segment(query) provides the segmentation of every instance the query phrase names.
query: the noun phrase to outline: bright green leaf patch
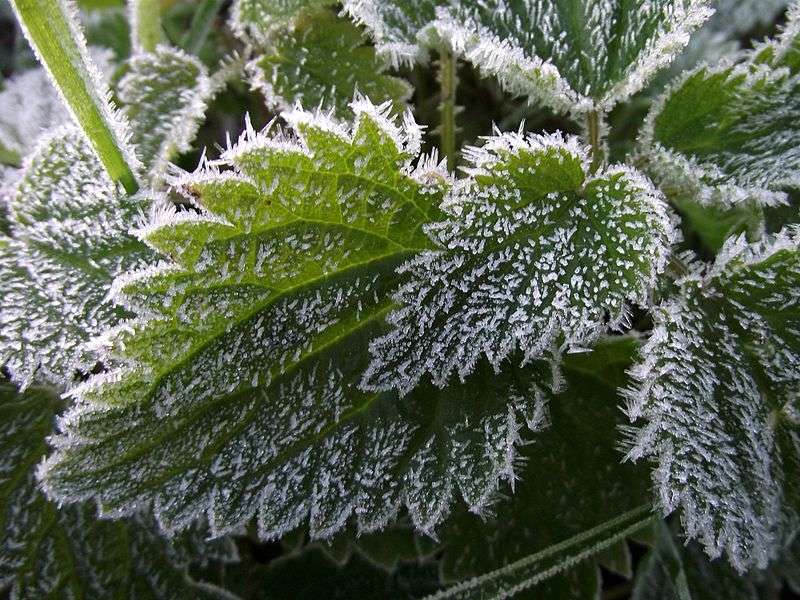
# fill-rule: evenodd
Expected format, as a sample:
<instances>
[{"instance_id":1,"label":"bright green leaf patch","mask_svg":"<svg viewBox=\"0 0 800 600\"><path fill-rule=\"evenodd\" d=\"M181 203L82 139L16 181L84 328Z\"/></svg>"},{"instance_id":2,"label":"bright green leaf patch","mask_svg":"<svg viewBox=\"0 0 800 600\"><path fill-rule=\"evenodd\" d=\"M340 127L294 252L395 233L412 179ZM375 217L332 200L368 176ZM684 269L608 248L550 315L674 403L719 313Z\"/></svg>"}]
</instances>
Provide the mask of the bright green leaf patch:
<instances>
[{"instance_id":1,"label":"bright green leaf patch","mask_svg":"<svg viewBox=\"0 0 800 600\"><path fill-rule=\"evenodd\" d=\"M59 508L45 498L36 486L35 467L47 450L46 437L52 430L56 414L63 406L49 389L35 387L22 394L17 394L13 386L0 381L0 534L0 591L10 590L11 597L21 600L51 598L137 598L158 600L166 598L234 598L220 588L191 580L187 572L190 561L215 561L228 562L236 559L235 550L228 539L205 544L200 533L188 534L172 542L161 537L151 518L141 516L125 521L102 521L95 518L91 506Z\"/></svg>"},{"instance_id":2,"label":"bright green leaf patch","mask_svg":"<svg viewBox=\"0 0 800 600\"><path fill-rule=\"evenodd\" d=\"M660 185L685 188L684 195L696 196L697 201L731 205L749 199L768 205L782 202L785 197L784 188L800 186L800 62L800 9L795 9L782 36L752 51L739 63L723 62L715 66L702 66L686 75L665 92L652 110L645 128L643 143L648 155L646 167Z\"/></svg>"},{"instance_id":3,"label":"bright green leaf patch","mask_svg":"<svg viewBox=\"0 0 800 600\"><path fill-rule=\"evenodd\" d=\"M800 286L800 257L798 232L793 230L750 246L740 238L728 242L711 268L695 267L681 282L681 295L666 302L655 312L655 328L650 340L642 349L640 362L632 372L636 384L628 393L628 414L640 424L633 432L629 458L650 457L658 464L652 475L660 507L666 514L680 507L688 538L697 538L713 558L724 552L739 571L755 566L762 569L784 543L798 506L797 389L800 366L800 318L796 293Z\"/></svg>"},{"instance_id":4,"label":"bright green leaf patch","mask_svg":"<svg viewBox=\"0 0 800 600\"><path fill-rule=\"evenodd\" d=\"M392 100L395 110L403 110L411 92L410 85L403 80L383 73L385 65L377 58L374 48L367 46L360 30L348 21L335 17L330 11L324 10L298 18L291 29L276 37L268 49L248 66L253 85L265 95L269 106L286 110L296 104L333 110L336 115L351 116L349 104L356 91L376 103Z\"/></svg>"}]
</instances>

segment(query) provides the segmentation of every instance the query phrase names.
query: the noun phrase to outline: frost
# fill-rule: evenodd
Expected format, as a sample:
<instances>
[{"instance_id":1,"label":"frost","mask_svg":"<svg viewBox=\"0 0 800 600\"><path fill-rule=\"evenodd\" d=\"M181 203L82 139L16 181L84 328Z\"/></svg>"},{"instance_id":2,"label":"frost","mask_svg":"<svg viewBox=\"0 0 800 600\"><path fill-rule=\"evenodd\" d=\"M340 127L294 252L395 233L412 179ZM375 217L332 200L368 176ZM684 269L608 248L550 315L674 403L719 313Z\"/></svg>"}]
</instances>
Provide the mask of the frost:
<instances>
[{"instance_id":1,"label":"frost","mask_svg":"<svg viewBox=\"0 0 800 600\"><path fill-rule=\"evenodd\" d=\"M553 349L579 349L592 343L606 329L626 322L627 302L648 303L648 295L664 267L674 235L661 195L643 177L627 167L613 166L591 176L585 150L574 137L504 134L488 138L483 147L465 151L472 164L468 179L458 183L443 205L449 219L425 228L438 249L420 254L400 269L410 278L395 297L401 307L387 318L395 329L372 344L374 359L363 379L365 390L397 389L406 394L427 373L436 385L444 388L454 371L463 380L484 355L495 368L519 348L526 361L540 358Z\"/></svg>"},{"instance_id":2,"label":"frost","mask_svg":"<svg viewBox=\"0 0 800 600\"><path fill-rule=\"evenodd\" d=\"M766 43L747 53L735 64L726 59L714 66L703 65L683 76L669 87L656 102L649 115L642 134L642 146L647 154L647 170L662 187L678 189L704 203L715 203L731 206L749 199L766 206L783 203L787 197L783 188L800 186L800 128L800 63L797 59L800 17L797 8L790 12L789 23L779 38Z\"/></svg>"},{"instance_id":3,"label":"frost","mask_svg":"<svg viewBox=\"0 0 800 600\"><path fill-rule=\"evenodd\" d=\"M216 91L205 67L195 58L175 49L161 46L154 52L136 54L129 62L129 70L119 83L119 97L123 105L123 113L131 125L133 142L137 156L148 171L150 180L157 180L163 175L171 158L178 153L188 151L203 119L209 101Z\"/></svg>"},{"instance_id":4,"label":"frost","mask_svg":"<svg viewBox=\"0 0 800 600\"><path fill-rule=\"evenodd\" d=\"M487 365L473 383L442 391L430 388L401 403L395 395L364 393L355 386L369 360L368 341L380 333L399 281L394 268L431 243L421 228L440 214L437 207L451 182L442 167L427 157L418 157L421 130L408 116L399 124L389 115L389 103L379 106L359 98L350 106L356 116L353 126L297 108L283 116L291 130L281 130L274 124L259 133L249 127L216 161L203 160L197 172L177 174L171 183L194 203L197 213L158 211L137 234L170 261L119 277L114 286L115 300L143 315L106 332L94 345L116 369L90 379L70 393L78 404L61 420L54 453L40 473L48 494L62 501L96 498L105 515L118 517L149 503L165 532L183 529L205 512L215 534L227 533L257 514L260 536L272 539L306 523L313 538L328 538L353 517L363 532L383 528L405 504L417 528L431 534L459 495L478 513L491 501L501 479L511 479L523 428L540 428L545 422L538 364L520 370L521 380L490 375Z\"/></svg>"},{"instance_id":5,"label":"frost","mask_svg":"<svg viewBox=\"0 0 800 600\"><path fill-rule=\"evenodd\" d=\"M297 103L331 109L339 116L350 116L349 104L355 92L359 92L378 104L391 99L396 109L403 109L412 92L410 86L402 79L387 75L382 61L378 60L374 49L366 45L364 37L360 30L348 21L335 17L330 11L324 10L298 19L293 28L274 39L267 50L247 66L252 86L263 93L269 106L287 110Z\"/></svg>"},{"instance_id":6,"label":"frost","mask_svg":"<svg viewBox=\"0 0 800 600\"><path fill-rule=\"evenodd\" d=\"M729 240L714 264L706 270L696 267L680 283L681 295L664 303L655 313L655 328L632 374L637 384L626 392L630 419L638 421L639 428L631 431L630 459L649 457L658 463L652 475L660 507L666 514L680 507L687 536L698 539L712 558L725 552L738 571L765 566L796 522L797 436L797 388L800 369L800 331L797 310L800 293L800 234L794 229L757 244L747 245L741 237Z\"/></svg>"},{"instance_id":7,"label":"frost","mask_svg":"<svg viewBox=\"0 0 800 600\"><path fill-rule=\"evenodd\" d=\"M73 380L77 369L87 370L93 366L93 360L84 354L82 344L125 314L106 300L107 288L115 275L142 263L149 255L146 247L126 233L145 207L144 199L127 197L111 182L88 143L76 128L69 126L57 130L41 139L35 151L26 161L9 203L12 238L0 239L0 280L4 292L0 309L0 363L7 367L14 381L26 387L35 375L39 381L66 386Z\"/></svg>"},{"instance_id":8,"label":"frost","mask_svg":"<svg viewBox=\"0 0 800 600\"><path fill-rule=\"evenodd\" d=\"M505 0L473 1L410 2L403 0L381 3L346 0L344 9L372 32L379 50L389 55L397 65L424 55L423 47L435 47L443 41L487 75L496 77L508 92L542 102L559 111L581 113L591 110L607 111L643 88L655 72L667 65L688 43L689 35L713 13L708 0L639 0L628 2L601 0L564 4L543 0L527 0L513 4Z\"/></svg>"},{"instance_id":9,"label":"frost","mask_svg":"<svg viewBox=\"0 0 800 600\"><path fill-rule=\"evenodd\" d=\"M60 403L50 390L34 387L19 396L9 384L0 382L0 534L0 591L8 591L13 600L36 600L46 597L83 597L100 598L117 597L162 599L173 598L212 598L232 600L232 595L208 583L194 581L188 574L189 563L206 562L224 563L238 560L232 540L225 539L209 543L202 540L202 531L196 530L170 542L161 537L151 517L140 514L125 522L114 523L97 520L91 507L59 507L47 501L37 488L34 465L46 452L45 438L51 431L55 414L60 408Z\"/></svg>"}]
</instances>

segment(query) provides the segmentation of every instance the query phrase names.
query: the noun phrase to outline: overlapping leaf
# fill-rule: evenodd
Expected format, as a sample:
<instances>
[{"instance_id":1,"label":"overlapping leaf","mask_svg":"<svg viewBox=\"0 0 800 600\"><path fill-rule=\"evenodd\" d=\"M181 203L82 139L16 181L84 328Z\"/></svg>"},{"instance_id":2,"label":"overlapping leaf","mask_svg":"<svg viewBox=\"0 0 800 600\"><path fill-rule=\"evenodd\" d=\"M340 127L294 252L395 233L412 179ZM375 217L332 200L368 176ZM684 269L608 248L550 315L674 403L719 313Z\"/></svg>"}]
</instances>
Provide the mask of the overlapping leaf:
<instances>
[{"instance_id":1,"label":"overlapping leaf","mask_svg":"<svg viewBox=\"0 0 800 600\"><path fill-rule=\"evenodd\" d=\"M403 80L383 73L385 65L377 58L374 48L366 45L362 32L350 22L336 17L329 11L323 10L302 16L296 20L292 29L276 36L263 55L254 60L248 67L253 85L265 95L268 105L286 110L298 103L307 106L318 106L332 110L339 116L352 116L348 106L355 92L360 92L377 104L391 99L396 109L402 109L410 94L410 86Z\"/></svg>"},{"instance_id":2,"label":"overlapping leaf","mask_svg":"<svg viewBox=\"0 0 800 600\"><path fill-rule=\"evenodd\" d=\"M591 176L586 152L576 139L552 135L503 134L488 139L483 148L468 150L472 164L470 179L460 182L443 206L449 219L426 228L438 249L422 253L401 267L411 277L395 297L402 306L388 317L395 329L372 345L374 359L363 379L366 389L398 389L405 394L427 373L436 385L445 386L454 371L463 379L484 355L496 367L519 347L526 360L539 358L555 347L580 348L591 343L610 325L614 327L625 321L628 301L644 302L666 262L673 233L661 196L642 176L627 167L613 166Z\"/></svg>"},{"instance_id":3,"label":"overlapping leaf","mask_svg":"<svg viewBox=\"0 0 800 600\"><path fill-rule=\"evenodd\" d=\"M800 75L800 4L790 10L789 23L780 38L758 47L738 63L722 62L713 67L703 66L687 74L664 93L651 112L643 134L643 144L647 153L648 170L662 187L675 188L684 196L693 196L700 201L731 205L749 199L768 205L780 202L785 198L784 188L800 186Z\"/></svg>"},{"instance_id":4,"label":"overlapping leaf","mask_svg":"<svg viewBox=\"0 0 800 600\"><path fill-rule=\"evenodd\" d=\"M412 60L420 54L421 47L434 45L442 39L487 75L496 77L509 92L542 101L557 110L583 113L592 109L607 110L641 89L654 72L668 64L688 42L689 34L702 24L712 11L707 0L636 0L632 2L598 0L558 2L538 0L476 2L472 0L420 2L405 0L378 3L361 0L345 0L345 9L372 32L378 48L392 57L396 63Z\"/></svg>"},{"instance_id":5,"label":"overlapping leaf","mask_svg":"<svg viewBox=\"0 0 800 600\"><path fill-rule=\"evenodd\" d=\"M76 390L80 403L63 421L56 452L42 475L49 494L65 501L95 497L106 511L120 514L151 502L165 530L181 529L205 511L215 532L229 531L257 513L261 537L274 538L306 522L312 537L330 537L354 513L362 531L383 527L405 503L418 529L429 531L443 518L456 494L476 510L484 508L502 477L512 477L516 444L526 420L535 429L542 421L541 398L527 368L502 378L489 377L485 364L474 384L420 391L420 396L400 403L394 395L362 392L356 385L369 360L368 341L385 330L384 319L399 281L394 268L430 244L421 227L434 217L449 178L427 157L415 165L420 131L408 117L401 128L367 100L352 105L357 118L352 130L321 116L299 111L284 115L298 136L249 132L219 160L174 183L195 199L202 212L167 214L141 231L141 237L174 261L118 279L117 298L149 317L127 323L108 335L108 363L121 365Z\"/></svg>"},{"instance_id":6,"label":"overlapping leaf","mask_svg":"<svg viewBox=\"0 0 800 600\"><path fill-rule=\"evenodd\" d=\"M627 392L631 419L641 419L641 428L634 430L630 458L651 457L658 463L652 475L660 507L666 514L680 507L688 538L697 538L713 558L724 552L739 571L752 566L763 567L773 557L798 518L798 415L796 403L800 357L800 234L793 230L750 247L740 238L729 241L707 273L696 268L680 282L680 294L656 310L654 334L641 352L641 363L632 371L637 384Z\"/></svg>"},{"instance_id":7,"label":"overlapping leaf","mask_svg":"<svg viewBox=\"0 0 800 600\"><path fill-rule=\"evenodd\" d=\"M464 593L452 597L488 597L490 591L531 588L532 598L595 598L599 591L598 562L630 575L630 557L624 544L609 547L617 554L601 555L600 550L614 539L596 539L565 551L548 553L567 540L650 503L650 491L646 470L619 462L617 427L622 417L618 409L617 388L626 384L625 369L630 366L638 343L632 338L621 337L605 340L590 353L568 356L564 362L565 391L552 397L548 403L550 427L536 436L535 441L520 454L524 464L512 495L498 503L488 520L463 512L450 519L443 532L442 574L447 582L465 580ZM592 557L575 570L575 557L590 548ZM542 556L524 568L515 568L518 562L532 556ZM469 579L475 577L485 580L468 590ZM646 509L635 518L640 521L649 517ZM498 588L489 588L496 580L502 581ZM574 591L556 591L571 585ZM549 576L561 576L550 582ZM485 576L494 572L494 579Z\"/></svg>"},{"instance_id":8,"label":"overlapping leaf","mask_svg":"<svg viewBox=\"0 0 800 600\"><path fill-rule=\"evenodd\" d=\"M0 591L10 591L11 598L38 600L44 598L149 598L161 600L176 598L233 598L221 589L191 580L186 572L191 561L230 561L236 558L235 549L228 540L206 544L196 532L173 542L161 538L152 519L139 516L126 522L97 521L91 507L71 507L60 509L46 499L37 488L34 470L46 451L46 437L52 430L56 412L61 409L61 404L52 392L43 388L32 388L20 396L8 383L0 382L0 533Z\"/></svg>"},{"instance_id":9,"label":"overlapping leaf","mask_svg":"<svg viewBox=\"0 0 800 600\"><path fill-rule=\"evenodd\" d=\"M129 62L129 71L120 82L118 95L124 106L123 113L131 124L133 142L137 156L147 170L150 179L155 180L162 176L170 159L180 152L188 151L204 116L206 105L215 91L205 67L197 59L178 50L161 46L154 52L135 55Z\"/></svg>"},{"instance_id":10,"label":"overlapping leaf","mask_svg":"<svg viewBox=\"0 0 800 600\"><path fill-rule=\"evenodd\" d=\"M12 238L3 238L0 248L0 281L3 291L0 313L0 363L7 367L16 382L27 386L36 374L38 381L67 386L74 379L76 370L88 370L94 363L82 350L85 342L119 320L125 313L105 299L113 277L142 263L150 254L146 246L126 233L145 207L142 200L127 196L112 183L83 135L74 127L68 125L43 138L26 163L10 202Z\"/></svg>"}]
</instances>

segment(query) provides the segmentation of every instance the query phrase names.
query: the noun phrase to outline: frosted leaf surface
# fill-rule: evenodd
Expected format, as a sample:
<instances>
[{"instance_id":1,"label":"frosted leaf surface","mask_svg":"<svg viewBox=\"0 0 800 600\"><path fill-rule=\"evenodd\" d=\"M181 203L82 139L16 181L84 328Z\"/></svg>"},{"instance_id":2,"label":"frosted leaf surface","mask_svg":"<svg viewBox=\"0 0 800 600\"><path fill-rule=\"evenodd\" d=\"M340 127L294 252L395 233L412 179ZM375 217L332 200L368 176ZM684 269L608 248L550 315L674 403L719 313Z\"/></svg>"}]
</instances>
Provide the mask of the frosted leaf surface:
<instances>
[{"instance_id":1,"label":"frosted leaf surface","mask_svg":"<svg viewBox=\"0 0 800 600\"><path fill-rule=\"evenodd\" d=\"M4 238L0 244L0 281L3 291L0 313L0 363L7 367L16 382L26 386L36 376L39 381L66 386L74 379L76 369L89 369L94 363L82 352L85 342L119 320L125 312L107 300L108 289L114 277L125 270L141 264L151 254L146 246L127 233L144 207L142 200L126 196L113 185L88 143L78 130L69 126L44 137L25 164L10 200L10 223L12 238Z\"/></svg>"},{"instance_id":2,"label":"frosted leaf surface","mask_svg":"<svg viewBox=\"0 0 800 600\"><path fill-rule=\"evenodd\" d=\"M639 426L631 432L630 459L651 458L656 464L652 475L660 508L667 514L680 507L687 537L698 539L713 558L725 552L735 568L764 567L797 519L798 441L797 387L800 382L800 302L800 235L795 230L752 246L740 238L729 240L714 264L704 272L697 268L680 283L682 294L656 310L653 335L642 350L639 364L631 371L636 384L626 392L629 415Z\"/></svg>"},{"instance_id":3,"label":"frosted leaf surface","mask_svg":"<svg viewBox=\"0 0 800 600\"><path fill-rule=\"evenodd\" d=\"M195 58L179 50L161 46L155 52L137 54L128 62L129 70L119 83L118 95L123 105L123 113L130 123L132 132L131 140L134 145L137 156L147 170L150 180L163 175L169 160L179 153L188 151L204 117L208 102L215 92L205 67Z\"/></svg>"},{"instance_id":4,"label":"frosted leaf surface","mask_svg":"<svg viewBox=\"0 0 800 600\"><path fill-rule=\"evenodd\" d=\"M593 109L608 110L641 89L657 70L667 65L688 43L689 35L712 14L708 0L570 0L562 2L547 0L514 0L416 2L407 0L377 3L361 0L344 0L345 10L372 31L378 48L391 56L395 62L406 62L419 53L419 43L434 45L442 38L486 75L496 77L507 91L541 101L559 111L585 112Z\"/></svg>"},{"instance_id":5,"label":"frosted leaf surface","mask_svg":"<svg viewBox=\"0 0 800 600\"><path fill-rule=\"evenodd\" d=\"M236 35L247 41L254 41L258 43L269 43L271 36L280 30L292 27L296 18L304 13L336 4L334 0L235 0L232 8L231 25Z\"/></svg>"},{"instance_id":6,"label":"frosted leaf surface","mask_svg":"<svg viewBox=\"0 0 800 600\"><path fill-rule=\"evenodd\" d=\"M257 514L260 536L273 539L304 523L313 538L330 537L353 515L362 532L382 528L404 503L419 530L432 531L458 495L477 511L485 505L501 478L512 477L515 451L523 427L541 427L544 410L538 388L491 376L484 364L482 384L421 390L418 398L400 402L395 395L362 392L356 385L369 360L368 341L385 330L384 318L400 279L394 268L431 243L421 227L439 217L438 206L449 184L448 175L429 157L418 158L419 130L408 115L400 126L382 108L360 99L351 106L356 116L353 127L299 109L283 115L293 132L248 131L221 158L175 180L174 185L194 200L200 212L166 212L140 231L140 237L170 259L159 267L125 275L115 282L116 299L148 315L109 332L99 341L119 368L93 378L73 392L79 403L62 420L55 453L42 473L47 493L64 501L96 498L106 513L118 515L150 502L165 532L181 529L205 512L215 533L230 531Z\"/></svg>"},{"instance_id":7,"label":"frosted leaf surface","mask_svg":"<svg viewBox=\"0 0 800 600\"><path fill-rule=\"evenodd\" d=\"M548 398L549 426L520 452L521 467L514 491L494 505L490 514L483 519L463 511L449 518L441 537L443 541L442 574L447 583L485 574L540 552L650 502L650 486L646 468L619 462L617 429L624 417L618 408L617 388L626 384L626 371L636 351L637 341L627 337L614 337L602 341L591 352L566 356L563 365L565 390ZM596 590L599 583L596 564L615 565L621 561L610 561L608 555L597 555L586 561L587 568L572 573L573 563L553 565L565 579L583 578L587 588ZM577 595L548 593L541 584L529 591L534 598L573 598ZM631 560L623 543L614 549L622 555L621 563Z\"/></svg>"},{"instance_id":8,"label":"frosted leaf surface","mask_svg":"<svg viewBox=\"0 0 800 600\"><path fill-rule=\"evenodd\" d=\"M484 355L495 367L518 348L527 360L540 358L555 346L576 350L592 343L609 326L617 326L626 320L628 301L647 302L650 291L667 260L673 232L661 195L640 175L628 167L612 166L591 176L585 150L575 137L504 134L489 138L483 147L465 151L472 164L469 178L458 183L443 205L448 218L425 229L437 248L420 254L400 269L410 277L395 296L401 306L388 317L395 330L371 344L374 359L364 378L365 389L393 389L406 393L427 373L437 386L445 386L454 372L463 379Z\"/></svg>"},{"instance_id":9,"label":"frosted leaf surface","mask_svg":"<svg viewBox=\"0 0 800 600\"><path fill-rule=\"evenodd\" d=\"M402 110L411 92L410 86L403 80L383 73L384 65L377 57L373 47L366 45L362 32L350 22L336 17L328 9L298 18L293 28L276 37L266 52L248 65L252 85L263 93L269 106L285 110L297 103L307 106L319 106L332 110L339 116L353 116L348 106L355 92L359 92L378 104L391 99L396 109Z\"/></svg>"},{"instance_id":10,"label":"frosted leaf surface","mask_svg":"<svg viewBox=\"0 0 800 600\"><path fill-rule=\"evenodd\" d=\"M750 52L738 63L722 62L714 66L702 66L684 76L670 87L655 104L645 125L642 142L650 160L647 170L661 186L686 188L702 202L733 204L752 199L766 205L781 203L785 197L783 189L800 187L800 30L800 7L796 6L790 12L790 20L782 35Z\"/></svg>"},{"instance_id":11,"label":"frosted leaf surface","mask_svg":"<svg viewBox=\"0 0 800 600\"><path fill-rule=\"evenodd\" d=\"M52 431L56 413L62 407L56 396L45 388L31 388L23 394L17 394L11 385L0 381L0 539L0 591L8 591L13 600L52 598L119 598L165 600L176 598L232 598L226 592L208 584L193 581L186 572L190 562L230 562L237 559L235 548L229 539L205 543L199 530L170 542L161 537L152 519L142 516L123 522L101 521L95 518L91 507L67 507L60 509L45 498L36 486L35 465L44 457L47 448L45 439Z\"/></svg>"}]
</instances>

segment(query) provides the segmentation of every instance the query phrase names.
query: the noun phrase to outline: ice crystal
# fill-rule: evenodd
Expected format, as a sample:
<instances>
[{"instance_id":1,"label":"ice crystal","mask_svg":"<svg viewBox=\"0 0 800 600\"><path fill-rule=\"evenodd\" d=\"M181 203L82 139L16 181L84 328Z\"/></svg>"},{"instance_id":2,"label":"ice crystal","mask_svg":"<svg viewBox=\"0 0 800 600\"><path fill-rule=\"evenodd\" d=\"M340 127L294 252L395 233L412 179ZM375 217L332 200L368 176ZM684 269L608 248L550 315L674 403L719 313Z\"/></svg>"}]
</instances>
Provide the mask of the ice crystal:
<instances>
[{"instance_id":1,"label":"ice crystal","mask_svg":"<svg viewBox=\"0 0 800 600\"><path fill-rule=\"evenodd\" d=\"M641 426L633 431L629 458L651 457L658 463L652 475L660 507L666 514L680 507L687 536L699 539L713 558L726 551L733 565L741 571L753 566L764 567L783 542L790 523L797 524L797 439L798 417L796 403L800 369L800 320L797 310L800 293L800 233L794 229L751 246L738 237L727 242L713 266L705 270L697 266L680 282L681 294L663 304L655 313L655 328L632 374L637 384L627 392L629 416Z\"/></svg>"},{"instance_id":2,"label":"ice crystal","mask_svg":"<svg viewBox=\"0 0 800 600\"><path fill-rule=\"evenodd\" d=\"M144 207L142 199L127 197L111 182L89 144L76 128L67 126L45 136L25 163L9 203L12 238L0 237L0 277L3 293L0 309L0 363L8 368L13 379L24 386L30 383L35 374L40 381L66 386L73 380L76 370L92 367L81 347L87 340L118 320L124 312L106 300L108 286L116 275L141 263L149 254L147 248L127 233Z\"/></svg>"},{"instance_id":3,"label":"ice crystal","mask_svg":"<svg viewBox=\"0 0 800 600\"><path fill-rule=\"evenodd\" d=\"M788 25L779 38L759 46L735 64L726 59L714 66L702 66L686 74L666 90L650 112L642 138L642 144L648 155L648 171L663 187L683 189L685 195L694 195L698 201L732 205L750 199L764 205L771 205L785 201L784 187L800 187L800 129L796 126L800 119L800 10L796 5L790 12Z\"/></svg>"},{"instance_id":4,"label":"ice crystal","mask_svg":"<svg viewBox=\"0 0 800 600\"><path fill-rule=\"evenodd\" d=\"M626 302L647 302L650 290L666 262L673 233L662 197L647 180L630 168L615 165L591 176L585 150L575 138L508 133L489 138L483 147L466 150L471 160L470 178L459 183L442 206L450 218L426 228L437 249L420 254L401 268L410 278L395 297L402 306L388 317L395 329L372 344L374 359L364 378L365 389L380 390L395 388L406 394L427 372L437 386L445 386L455 371L463 381L483 355L496 367L519 347L525 360L538 359L554 347L578 349L592 343L609 325L615 327L626 320Z\"/></svg>"},{"instance_id":5,"label":"ice crystal","mask_svg":"<svg viewBox=\"0 0 800 600\"><path fill-rule=\"evenodd\" d=\"M46 437L51 432L55 414L62 406L52 392L43 388L32 388L19 396L9 384L0 382L0 534L0 591L9 591L13 600L84 597L99 598L115 597L164 599L169 598L206 598L233 599L231 595L214 586L192 580L186 572L191 561L229 562L236 559L236 551L229 539L205 543L199 530L171 542L161 537L152 519L141 514L126 522L113 523L96 519L93 507L58 507L45 499L36 486L35 464L46 452Z\"/></svg>"},{"instance_id":6,"label":"ice crystal","mask_svg":"<svg viewBox=\"0 0 800 600\"><path fill-rule=\"evenodd\" d=\"M708 0L637 0L633 2L599 0L577 3L559 3L546 0L525 0L521 2L464 0L447 2L397 0L381 3L358 0L345 0L345 10L372 32L378 47L397 63L406 62L420 55L421 47L440 44L442 40L487 75L496 77L509 92L543 102L560 111L581 113L592 109L607 110L640 90L657 70L667 65L688 43L689 35L713 13Z\"/></svg>"}]
</instances>

